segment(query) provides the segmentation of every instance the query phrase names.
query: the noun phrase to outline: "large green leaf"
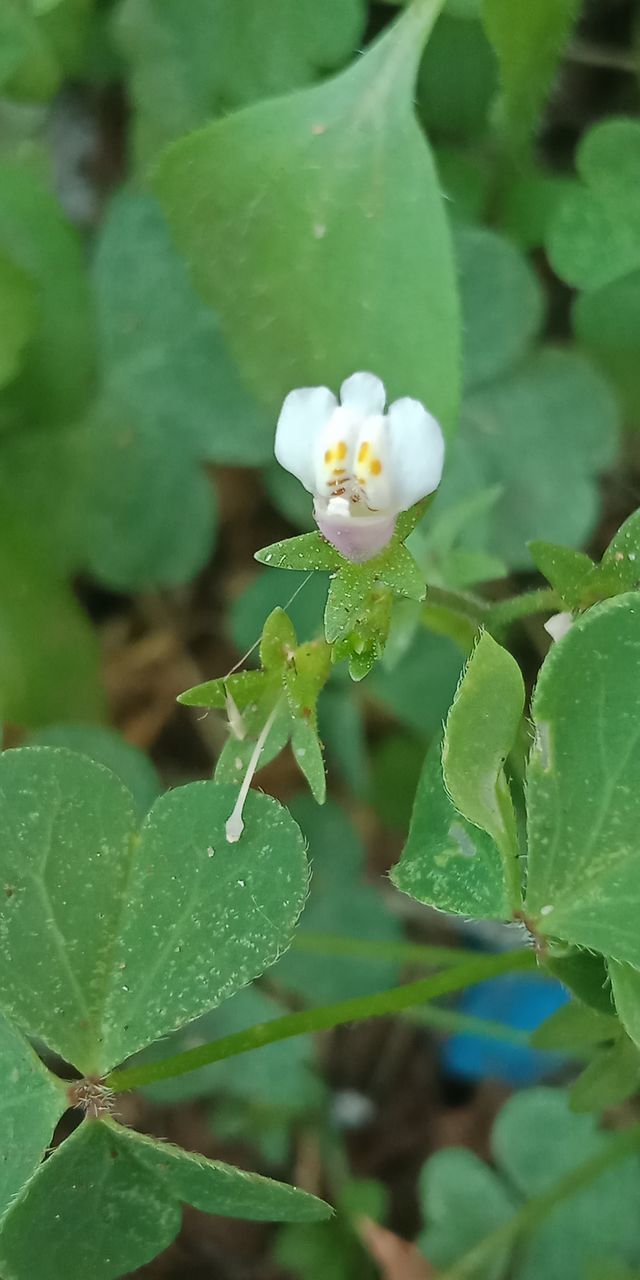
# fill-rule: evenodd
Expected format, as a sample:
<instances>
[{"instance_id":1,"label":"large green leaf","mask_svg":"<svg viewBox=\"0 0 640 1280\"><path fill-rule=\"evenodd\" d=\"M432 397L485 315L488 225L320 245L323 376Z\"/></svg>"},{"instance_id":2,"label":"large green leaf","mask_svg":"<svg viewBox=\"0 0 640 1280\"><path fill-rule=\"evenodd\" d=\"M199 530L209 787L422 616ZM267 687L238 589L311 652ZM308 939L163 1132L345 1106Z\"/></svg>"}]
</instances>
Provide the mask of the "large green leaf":
<instances>
[{"instance_id":1,"label":"large green leaf","mask_svg":"<svg viewBox=\"0 0 640 1280\"><path fill-rule=\"evenodd\" d=\"M537 732L528 770L528 886L526 910L540 932L640 965L640 936L637 928L640 894L637 843L640 797L640 597L627 593L597 606L578 618L562 641L553 645L539 676L532 707Z\"/></svg>"},{"instance_id":2,"label":"large green leaf","mask_svg":"<svg viewBox=\"0 0 640 1280\"><path fill-rule=\"evenodd\" d=\"M108 1120L85 1120L70 1138L63 1142L27 1185L0 1226L0 1266L5 1280L29 1280L34 1275L46 1273L48 1280L65 1280L90 1274L97 1280L114 1280L149 1261L175 1238L181 1224L181 1205L186 1202L205 1212L262 1220L317 1221L329 1215L328 1206L304 1192L144 1137Z\"/></svg>"},{"instance_id":3,"label":"large green leaf","mask_svg":"<svg viewBox=\"0 0 640 1280\"><path fill-rule=\"evenodd\" d=\"M164 144L206 122L212 116L263 97L296 89L346 60L356 48L363 32L365 13L363 0L327 0L320 6L313 0L190 0L186 8L181 0L123 0L116 15L116 31L119 43L131 64L131 87L137 114L135 129L138 150L145 159Z\"/></svg>"},{"instance_id":4,"label":"large green leaf","mask_svg":"<svg viewBox=\"0 0 640 1280\"><path fill-rule=\"evenodd\" d=\"M526 140L536 124L548 93L554 72L579 10L581 0L533 0L519 6L515 18L512 0L483 0L482 11L487 32L498 54L505 101L506 120L515 145L520 145Z\"/></svg>"},{"instance_id":5,"label":"large green leaf","mask_svg":"<svg viewBox=\"0 0 640 1280\"><path fill-rule=\"evenodd\" d=\"M95 633L69 588L58 576L45 548L34 531L24 525L5 501L2 508L2 532L0 543L0 720L36 727L58 719L100 718L103 712L103 699L99 674L99 652Z\"/></svg>"},{"instance_id":6,"label":"large green leaf","mask_svg":"<svg viewBox=\"0 0 640 1280\"><path fill-rule=\"evenodd\" d=\"M107 726L75 723L65 724L50 724L29 736L29 745L55 747L62 747L86 756L107 768L116 775L132 795L137 813L142 820L163 788L162 783L157 771L149 758L142 750L126 740L119 732Z\"/></svg>"},{"instance_id":7,"label":"large green leaf","mask_svg":"<svg viewBox=\"0 0 640 1280\"><path fill-rule=\"evenodd\" d=\"M257 394L275 409L293 386L323 383L335 388L353 369L370 368L383 378L390 396L414 395L450 428L457 401L457 312L452 258L439 184L428 147L412 112L417 58L439 4L432 3L411 9L345 73L315 88L238 112L173 145L161 162L153 182L203 293L217 309L239 363Z\"/></svg>"},{"instance_id":8,"label":"large green leaf","mask_svg":"<svg viewBox=\"0 0 640 1280\"><path fill-rule=\"evenodd\" d=\"M439 909L477 918L509 918L511 910L502 857L494 841L487 833L465 819L452 802L443 782L440 739L436 739L428 753L416 794L408 838L400 861L392 870L391 879L398 888L415 898Z\"/></svg>"},{"instance_id":9,"label":"large green leaf","mask_svg":"<svg viewBox=\"0 0 640 1280\"><path fill-rule=\"evenodd\" d=\"M38 1166L51 1139L55 1125L67 1107L66 1086L47 1071L30 1046L0 1013L0 1057L3 1075L2 1126L2 1142L0 1152L0 1220L17 1193Z\"/></svg>"},{"instance_id":10,"label":"large green leaf","mask_svg":"<svg viewBox=\"0 0 640 1280\"><path fill-rule=\"evenodd\" d=\"M476 14L453 14L450 3L439 19L421 62L418 80L418 110L428 130L448 139L472 139L487 130L489 110L497 88L497 64L494 52L486 37Z\"/></svg>"},{"instance_id":11,"label":"large green leaf","mask_svg":"<svg viewBox=\"0 0 640 1280\"><path fill-rule=\"evenodd\" d=\"M525 693L522 675L514 658L493 639L489 632L483 630L467 664L446 723L442 757L444 783L453 803L468 821L488 833L502 853L512 909L519 906L518 846L515 813L503 766L514 745L523 714Z\"/></svg>"},{"instance_id":12,"label":"large green leaf","mask_svg":"<svg viewBox=\"0 0 640 1280\"><path fill-rule=\"evenodd\" d=\"M224 830L237 796L236 788L203 782L176 789L158 800L138 832L132 797L109 771L87 759L56 748L26 748L0 757L0 810L2 829L1 873L13 890L0 907L0 1002L26 1031L38 1035L86 1074L102 1074L132 1053L212 1007L263 971L287 946L307 893L307 867L301 833L286 811L269 797L252 793L245 808L245 831L239 843L230 845Z\"/></svg>"},{"instance_id":13,"label":"large green leaf","mask_svg":"<svg viewBox=\"0 0 640 1280\"><path fill-rule=\"evenodd\" d=\"M64 420L82 408L89 394L93 369L93 337L89 292L79 242L41 180L19 163L3 162L0 168L0 253L31 280L37 289L38 321L24 355L22 373L12 388L9 402L0 401L0 417L15 411L16 403L31 419L49 424L52 419Z\"/></svg>"}]
</instances>

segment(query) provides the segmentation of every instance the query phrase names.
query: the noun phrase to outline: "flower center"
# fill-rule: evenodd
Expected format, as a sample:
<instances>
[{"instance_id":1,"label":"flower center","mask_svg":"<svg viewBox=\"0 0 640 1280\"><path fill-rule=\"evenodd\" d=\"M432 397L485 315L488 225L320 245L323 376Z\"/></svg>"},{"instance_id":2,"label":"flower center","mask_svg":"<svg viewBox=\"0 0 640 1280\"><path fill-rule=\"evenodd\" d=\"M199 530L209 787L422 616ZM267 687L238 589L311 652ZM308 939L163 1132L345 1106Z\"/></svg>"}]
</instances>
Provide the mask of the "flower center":
<instances>
[{"instance_id":1,"label":"flower center","mask_svg":"<svg viewBox=\"0 0 640 1280\"><path fill-rule=\"evenodd\" d=\"M343 407L339 407L321 433L316 454L316 495L318 500L326 504L326 511L331 514L356 517L379 516L388 510L390 497L388 448L386 419L382 416L356 417Z\"/></svg>"}]
</instances>

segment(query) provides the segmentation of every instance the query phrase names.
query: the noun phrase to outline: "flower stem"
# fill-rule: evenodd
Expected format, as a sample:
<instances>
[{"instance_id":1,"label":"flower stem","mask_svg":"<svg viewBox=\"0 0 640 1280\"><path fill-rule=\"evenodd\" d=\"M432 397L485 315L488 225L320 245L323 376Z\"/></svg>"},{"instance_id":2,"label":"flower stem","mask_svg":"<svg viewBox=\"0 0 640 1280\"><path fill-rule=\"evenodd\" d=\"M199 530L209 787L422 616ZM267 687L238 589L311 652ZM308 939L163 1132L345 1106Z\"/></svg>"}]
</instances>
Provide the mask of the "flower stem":
<instances>
[{"instance_id":1,"label":"flower stem","mask_svg":"<svg viewBox=\"0 0 640 1280\"><path fill-rule=\"evenodd\" d=\"M537 613L557 611L562 608L562 604L556 593L550 588L541 588L495 603L489 608L486 618L486 627L493 632L496 628L503 629L509 627L512 623Z\"/></svg>"},{"instance_id":2,"label":"flower stem","mask_svg":"<svg viewBox=\"0 0 640 1280\"><path fill-rule=\"evenodd\" d=\"M529 950L515 950L493 955L481 955L420 980L365 997L359 997L285 1016L255 1025L245 1030L166 1058L158 1062L116 1070L107 1077L105 1083L115 1092L120 1092L184 1074L209 1064L285 1039L383 1015L392 1014L422 1003L457 991L503 973L534 968L536 964L535 954Z\"/></svg>"}]
</instances>

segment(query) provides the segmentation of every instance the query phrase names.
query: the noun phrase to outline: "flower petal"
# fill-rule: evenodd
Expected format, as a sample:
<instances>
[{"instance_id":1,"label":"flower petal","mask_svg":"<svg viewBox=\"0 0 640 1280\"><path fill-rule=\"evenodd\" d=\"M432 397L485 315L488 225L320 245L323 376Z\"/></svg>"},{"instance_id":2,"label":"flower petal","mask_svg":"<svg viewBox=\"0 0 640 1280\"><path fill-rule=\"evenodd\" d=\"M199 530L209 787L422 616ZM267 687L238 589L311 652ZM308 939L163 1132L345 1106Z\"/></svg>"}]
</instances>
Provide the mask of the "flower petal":
<instances>
[{"instance_id":1,"label":"flower petal","mask_svg":"<svg viewBox=\"0 0 640 1280\"><path fill-rule=\"evenodd\" d=\"M406 510L436 489L441 479L444 459L444 438L439 424L418 400L406 397L398 400L391 405L388 414L389 434L388 438L391 469L392 505L396 512Z\"/></svg>"},{"instance_id":2,"label":"flower petal","mask_svg":"<svg viewBox=\"0 0 640 1280\"><path fill-rule=\"evenodd\" d=\"M368 372L359 372L352 375L343 382L340 391L341 403L353 411L363 416L383 414L386 400L386 392L382 381L376 376Z\"/></svg>"},{"instance_id":3,"label":"flower petal","mask_svg":"<svg viewBox=\"0 0 640 1280\"><path fill-rule=\"evenodd\" d=\"M314 449L317 436L329 420L337 405L337 399L327 387L300 388L289 393L284 402L277 424L274 450L277 461L297 478L310 493L314 492Z\"/></svg>"}]
</instances>

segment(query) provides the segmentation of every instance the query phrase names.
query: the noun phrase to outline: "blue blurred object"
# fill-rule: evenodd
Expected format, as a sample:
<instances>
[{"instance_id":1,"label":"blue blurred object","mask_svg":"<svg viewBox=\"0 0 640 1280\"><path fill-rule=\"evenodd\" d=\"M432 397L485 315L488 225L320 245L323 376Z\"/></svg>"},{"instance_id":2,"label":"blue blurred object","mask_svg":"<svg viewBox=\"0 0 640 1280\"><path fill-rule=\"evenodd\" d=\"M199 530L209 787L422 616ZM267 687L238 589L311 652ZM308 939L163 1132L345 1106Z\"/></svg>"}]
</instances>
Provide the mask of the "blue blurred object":
<instances>
[{"instance_id":1,"label":"blue blurred object","mask_svg":"<svg viewBox=\"0 0 640 1280\"><path fill-rule=\"evenodd\" d=\"M513 1087L526 1087L534 1084L555 1071L563 1060L559 1054L537 1050L509 1042L470 1033L460 1033L452 1036L442 1044L441 1059L445 1071L460 1078L474 1081L487 1078L499 1079ZM466 991L456 1007L460 1012L481 1019L500 1023L515 1030L531 1032L570 999L569 992L556 980L514 973L486 981Z\"/></svg>"}]
</instances>

